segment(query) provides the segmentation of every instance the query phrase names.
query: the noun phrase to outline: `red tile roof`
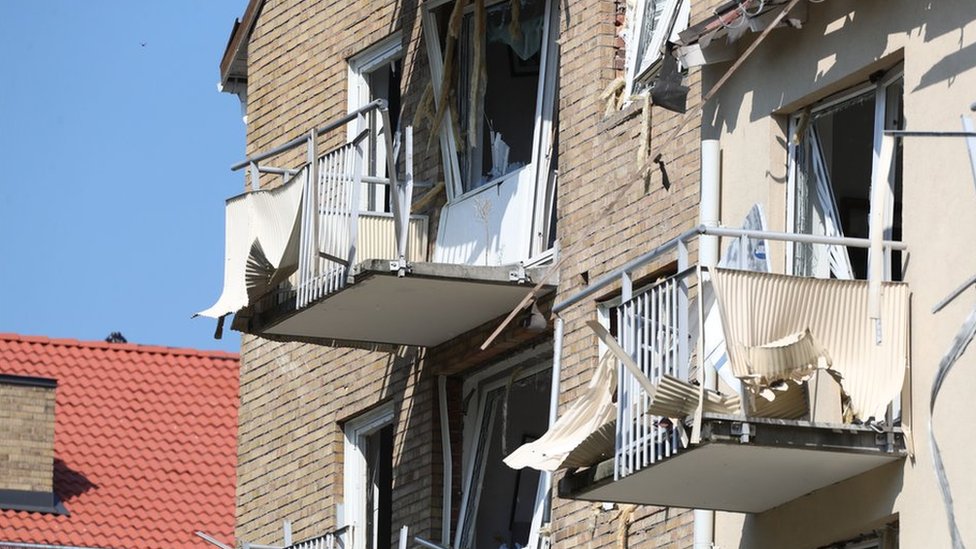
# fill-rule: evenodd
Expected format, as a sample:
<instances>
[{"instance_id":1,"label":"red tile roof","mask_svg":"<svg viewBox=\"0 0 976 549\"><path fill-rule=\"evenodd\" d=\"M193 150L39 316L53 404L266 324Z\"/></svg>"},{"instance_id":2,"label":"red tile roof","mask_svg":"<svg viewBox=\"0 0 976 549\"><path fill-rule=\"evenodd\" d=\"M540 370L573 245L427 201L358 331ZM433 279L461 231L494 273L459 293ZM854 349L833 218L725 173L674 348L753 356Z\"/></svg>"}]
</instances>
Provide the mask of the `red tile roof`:
<instances>
[{"instance_id":1,"label":"red tile roof","mask_svg":"<svg viewBox=\"0 0 976 549\"><path fill-rule=\"evenodd\" d=\"M17 511L0 511L0 545L6 542L113 548L214 548L193 533L199 529L233 545L238 387L238 358L229 353L0 334L0 373L56 378L54 489L69 512L68 516Z\"/></svg>"}]
</instances>

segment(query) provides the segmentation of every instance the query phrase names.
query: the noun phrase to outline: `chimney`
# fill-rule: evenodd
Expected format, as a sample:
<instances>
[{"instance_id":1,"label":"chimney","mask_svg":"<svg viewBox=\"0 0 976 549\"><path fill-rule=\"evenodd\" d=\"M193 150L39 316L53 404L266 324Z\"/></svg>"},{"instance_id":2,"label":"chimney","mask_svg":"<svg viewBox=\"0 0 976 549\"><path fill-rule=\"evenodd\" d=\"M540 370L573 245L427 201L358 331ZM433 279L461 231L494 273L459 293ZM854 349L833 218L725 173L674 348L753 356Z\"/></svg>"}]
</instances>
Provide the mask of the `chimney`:
<instances>
[{"instance_id":1,"label":"chimney","mask_svg":"<svg viewBox=\"0 0 976 549\"><path fill-rule=\"evenodd\" d=\"M55 399L56 379L0 374L0 461L3 465L0 469L0 509L58 513L65 511L55 497L53 484L54 464Z\"/></svg>"}]
</instances>

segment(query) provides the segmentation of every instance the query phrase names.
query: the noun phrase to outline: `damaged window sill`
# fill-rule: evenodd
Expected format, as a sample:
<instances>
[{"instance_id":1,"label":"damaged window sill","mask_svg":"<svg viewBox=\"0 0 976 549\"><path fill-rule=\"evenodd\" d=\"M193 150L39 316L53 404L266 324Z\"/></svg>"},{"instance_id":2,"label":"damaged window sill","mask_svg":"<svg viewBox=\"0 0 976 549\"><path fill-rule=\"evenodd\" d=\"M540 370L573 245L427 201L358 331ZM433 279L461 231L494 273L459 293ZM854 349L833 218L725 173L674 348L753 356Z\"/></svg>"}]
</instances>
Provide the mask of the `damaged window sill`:
<instances>
[{"instance_id":1,"label":"damaged window sill","mask_svg":"<svg viewBox=\"0 0 976 549\"><path fill-rule=\"evenodd\" d=\"M605 115L598 123L598 127L601 132L612 130L623 123L639 115L642 111L643 101L639 101L631 98L623 108L609 115Z\"/></svg>"}]
</instances>

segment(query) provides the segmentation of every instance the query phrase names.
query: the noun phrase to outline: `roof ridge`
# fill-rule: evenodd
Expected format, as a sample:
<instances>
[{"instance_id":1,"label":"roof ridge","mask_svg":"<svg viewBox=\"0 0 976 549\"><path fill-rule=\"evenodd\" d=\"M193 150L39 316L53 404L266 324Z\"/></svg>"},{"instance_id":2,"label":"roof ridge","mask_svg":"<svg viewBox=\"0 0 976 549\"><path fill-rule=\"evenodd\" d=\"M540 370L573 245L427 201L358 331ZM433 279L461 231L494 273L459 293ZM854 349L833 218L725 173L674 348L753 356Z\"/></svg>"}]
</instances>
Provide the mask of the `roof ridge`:
<instances>
[{"instance_id":1,"label":"roof ridge","mask_svg":"<svg viewBox=\"0 0 976 549\"><path fill-rule=\"evenodd\" d=\"M0 340L7 341L15 341L72 347L106 349L146 353L156 353L202 357L233 360L239 360L239 354L226 351L214 350L202 350L189 348L131 343L110 343L102 341L87 341L70 338L52 338L45 336L22 335L20 334L0 332Z\"/></svg>"}]
</instances>

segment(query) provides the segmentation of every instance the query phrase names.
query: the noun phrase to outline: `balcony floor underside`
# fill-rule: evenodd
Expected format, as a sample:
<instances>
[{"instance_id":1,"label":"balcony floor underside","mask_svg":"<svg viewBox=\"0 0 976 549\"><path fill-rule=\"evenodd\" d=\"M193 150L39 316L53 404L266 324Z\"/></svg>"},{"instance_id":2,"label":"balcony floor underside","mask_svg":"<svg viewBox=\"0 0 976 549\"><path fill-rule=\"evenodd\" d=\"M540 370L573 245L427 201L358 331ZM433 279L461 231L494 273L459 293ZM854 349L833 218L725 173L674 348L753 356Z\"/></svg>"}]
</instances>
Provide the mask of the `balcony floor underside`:
<instances>
[{"instance_id":1,"label":"balcony floor underside","mask_svg":"<svg viewBox=\"0 0 976 549\"><path fill-rule=\"evenodd\" d=\"M258 333L277 336L401 345L435 346L511 311L532 288L532 284L512 282L508 277L514 266L473 266L427 263L416 263L409 274L400 278L389 270L389 262L376 260L360 263L354 283L304 308L270 318ZM536 281L542 276L544 269L525 269L531 280Z\"/></svg>"},{"instance_id":2,"label":"balcony floor underside","mask_svg":"<svg viewBox=\"0 0 976 549\"><path fill-rule=\"evenodd\" d=\"M745 444L729 432L735 420L704 418L702 442L617 481L613 480L613 458L593 467L566 475L559 485L560 497L601 502L605 501L739 512L760 513L814 491L906 457L901 431L893 431L894 451L886 453L879 448L875 431L865 427L848 425L831 427L800 422L769 421L749 421L753 434Z\"/></svg>"}]
</instances>

